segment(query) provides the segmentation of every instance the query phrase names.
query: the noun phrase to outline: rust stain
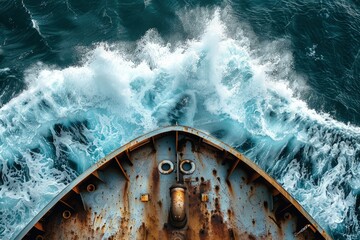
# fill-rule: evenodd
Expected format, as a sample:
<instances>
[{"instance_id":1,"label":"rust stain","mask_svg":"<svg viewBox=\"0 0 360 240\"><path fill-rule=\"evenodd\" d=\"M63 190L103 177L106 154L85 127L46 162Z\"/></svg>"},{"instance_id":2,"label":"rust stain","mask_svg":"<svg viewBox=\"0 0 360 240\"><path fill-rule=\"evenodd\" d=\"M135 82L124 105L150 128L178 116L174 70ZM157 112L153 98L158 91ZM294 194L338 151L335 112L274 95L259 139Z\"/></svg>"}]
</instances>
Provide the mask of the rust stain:
<instances>
[{"instance_id":1,"label":"rust stain","mask_svg":"<svg viewBox=\"0 0 360 240\"><path fill-rule=\"evenodd\" d=\"M214 206L208 206L209 203L205 202L201 202L201 199L199 198L199 194L204 193L209 193L211 190L211 185L210 181L203 180L200 184L193 186L188 187L190 193L189 196L189 212L191 212L191 217L188 224L189 228L188 233L188 239L235 239L234 231L229 228L228 223L224 222L223 213L221 212L220 201L220 194L217 195L213 202ZM215 189L219 190L220 186L216 184ZM214 210L209 211L208 207ZM232 212L231 210L228 211Z\"/></svg>"},{"instance_id":2,"label":"rust stain","mask_svg":"<svg viewBox=\"0 0 360 240\"><path fill-rule=\"evenodd\" d=\"M235 234L233 230L233 229L230 228L228 231L229 233L229 239L231 240L235 240L236 239Z\"/></svg>"},{"instance_id":3,"label":"rust stain","mask_svg":"<svg viewBox=\"0 0 360 240\"><path fill-rule=\"evenodd\" d=\"M114 236L112 237L117 238L128 238L129 236L129 228L130 214L131 216L130 210L129 203L130 205L129 198L129 188L130 183L129 181L125 181L123 191L120 194L122 195L118 197L123 200L121 201L122 207L119 208L120 213L121 211L120 227ZM108 229L109 228L111 228L113 224L112 225L112 221L110 221ZM105 226L106 225L102 226L105 227Z\"/></svg>"},{"instance_id":4,"label":"rust stain","mask_svg":"<svg viewBox=\"0 0 360 240\"><path fill-rule=\"evenodd\" d=\"M227 179L226 182L227 185L230 193L233 197L234 194L233 189L231 183L229 179Z\"/></svg>"},{"instance_id":5,"label":"rust stain","mask_svg":"<svg viewBox=\"0 0 360 240\"><path fill-rule=\"evenodd\" d=\"M159 217L162 206L162 202L159 198L160 194L160 175L158 171L156 157L155 159L155 155L152 160L151 172L150 177L148 184L148 191L151 195L150 201L144 204L143 226L141 230L144 237L141 239L164 239L165 237L164 231L160 225L160 221Z\"/></svg>"},{"instance_id":6,"label":"rust stain","mask_svg":"<svg viewBox=\"0 0 360 240\"><path fill-rule=\"evenodd\" d=\"M209 180L205 181L203 177L201 177L200 192L201 193L209 192L211 188L211 185Z\"/></svg>"},{"instance_id":7,"label":"rust stain","mask_svg":"<svg viewBox=\"0 0 360 240\"><path fill-rule=\"evenodd\" d=\"M152 169L152 175L151 173L152 178L150 182L151 182L151 186L150 187L153 193L153 195L158 195L159 193L160 176L157 166L156 162L155 160Z\"/></svg>"},{"instance_id":8,"label":"rust stain","mask_svg":"<svg viewBox=\"0 0 360 240\"><path fill-rule=\"evenodd\" d=\"M250 240L256 240L256 237L254 235L250 234L249 233L248 238Z\"/></svg>"},{"instance_id":9,"label":"rust stain","mask_svg":"<svg viewBox=\"0 0 360 240\"><path fill-rule=\"evenodd\" d=\"M230 219L230 221L233 219L234 215L234 211L232 209L228 209L227 211L229 219Z\"/></svg>"},{"instance_id":10,"label":"rust stain","mask_svg":"<svg viewBox=\"0 0 360 240\"><path fill-rule=\"evenodd\" d=\"M128 202L128 194L129 182L127 181L126 180L125 184L122 197L123 197L123 202L125 210L126 209Z\"/></svg>"},{"instance_id":11,"label":"rust stain","mask_svg":"<svg viewBox=\"0 0 360 240\"><path fill-rule=\"evenodd\" d=\"M219 193L219 189L220 189L219 185L216 185L215 188L216 193Z\"/></svg>"},{"instance_id":12,"label":"rust stain","mask_svg":"<svg viewBox=\"0 0 360 240\"><path fill-rule=\"evenodd\" d=\"M62 238L66 237L67 238L75 239L79 239L79 236L84 237L91 238L95 238L95 236L103 235L100 228L101 222L101 217L98 217L98 219L94 219L94 222L91 221L92 217L91 209L85 210L81 208L76 212L68 219L64 220L60 214L53 216L57 220L49 221L47 224L47 229L45 239ZM98 230L93 228L98 224Z\"/></svg>"},{"instance_id":13,"label":"rust stain","mask_svg":"<svg viewBox=\"0 0 360 240\"><path fill-rule=\"evenodd\" d=\"M228 235L228 227L226 223L224 223L222 214L219 212L217 213L212 214L211 219L211 236L214 236L215 240L216 238L218 239L223 238L227 239Z\"/></svg>"},{"instance_id":14,"label":"rust stain","mask_svg":"<svg viewBox=\"0 0 360 240\"><path fill-rule=\"evenodd\" d=\"M220 206L219 199L217 198L215 198L215 207L216 211L220 212L221 210L220 211Z\"/></svg>"},{"instance_id":15,"label":"rust stain","mask_svg":"<svg viewBox=\"0 0 360 240\"><path fill-rule=\"evenodd\" d=\"M187 239L209 239L208 237L209 229L208 225L209 219L209 213L207 209L207 202L202 202L200 197L201 193L208 193L210 188L210 181L205 181L202 177L202 181L200 184L192 185L188 184L187 187L188 190L189 212L191 216L188 220L188 224Z\"/></svg>"},{"instance_id":16,"label":"rust stain","mask_svg":"<svg viewBox=\"0 0 360 240\"><path fill-rule=\"evenodd\" d=\"M268 202L266 201L264 201L264 206L265 210L268 210Z\"/></svg>"},{"instance_id":17,"label":"rust stain","mask_svg":"<svg viewBox=\"0 0 360 240\"><path fill-rule=\"evenodd\" d=\"M146 227L144 222L142 222L142 224L139 228L137 232L137 234L136 239L139 240L146 240L148 239L147 235L148 237L148 229Z\"/></svg>"}]
</instances>

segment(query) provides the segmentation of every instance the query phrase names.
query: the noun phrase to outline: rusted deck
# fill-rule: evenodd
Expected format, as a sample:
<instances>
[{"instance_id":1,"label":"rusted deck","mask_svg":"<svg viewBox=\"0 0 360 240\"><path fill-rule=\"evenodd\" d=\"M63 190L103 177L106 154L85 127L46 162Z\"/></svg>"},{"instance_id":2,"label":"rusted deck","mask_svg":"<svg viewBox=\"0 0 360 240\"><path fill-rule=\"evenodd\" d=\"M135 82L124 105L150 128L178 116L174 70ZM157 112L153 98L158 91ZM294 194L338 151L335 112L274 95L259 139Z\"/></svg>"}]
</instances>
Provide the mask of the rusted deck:
<instances>
[{"instance_id":1,"label":"rusted deck","mask_svg":"<svg viewBox=\"0 0 360 240\"><path fill-rule=\"evenodd\" d=\"M272 178L241 154L222 142L204 133L192 128L180 126L172 126L159 129L136 139L113 152L85 172L58 195L19 235L16 239L192 239L332 239L287 192ZM181 183L185 190L185 205L187 220L184 227L176 227L170 223L169 214L172 199L169 189L176 183Z\"/></svg>"}]
</instances>

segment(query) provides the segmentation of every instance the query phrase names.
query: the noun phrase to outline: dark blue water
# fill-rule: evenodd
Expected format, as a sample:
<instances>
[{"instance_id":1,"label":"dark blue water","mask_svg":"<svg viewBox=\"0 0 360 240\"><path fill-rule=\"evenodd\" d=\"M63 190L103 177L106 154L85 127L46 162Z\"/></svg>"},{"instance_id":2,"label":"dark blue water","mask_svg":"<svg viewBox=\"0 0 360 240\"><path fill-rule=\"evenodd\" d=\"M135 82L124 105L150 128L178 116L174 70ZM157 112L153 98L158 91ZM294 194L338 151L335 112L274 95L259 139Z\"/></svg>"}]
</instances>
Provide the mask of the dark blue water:
<instances>
[{"instance_id":1,"label":"dark blue water","mask_svg":"<svg viewBox=\"0 0 360 240\"><path fill-rule=\"evenodd\" d=\"M73 179L103 156L131 139L160 126L177 123L192 126L208 132L242 151L281 183L335 239L360 239L360 114L360 1L194 1L153 1L102 1L98 0L40 1L30 0L18 1L0 1L0 239L11 239L29 222L35 214Z\"/></svg>"}]
</instances>

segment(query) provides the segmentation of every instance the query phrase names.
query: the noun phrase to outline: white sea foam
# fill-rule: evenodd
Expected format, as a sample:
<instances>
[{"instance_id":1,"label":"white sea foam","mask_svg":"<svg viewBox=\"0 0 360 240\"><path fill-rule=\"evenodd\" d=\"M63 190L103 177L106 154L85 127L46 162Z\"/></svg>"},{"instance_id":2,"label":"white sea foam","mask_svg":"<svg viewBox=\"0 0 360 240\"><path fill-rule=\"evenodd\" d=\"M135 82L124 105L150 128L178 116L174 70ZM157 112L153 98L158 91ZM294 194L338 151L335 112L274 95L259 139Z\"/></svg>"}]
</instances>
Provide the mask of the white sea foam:
<instances>
[{"instance_id":1,"label":"white sea foam","mask_svg":"<svg viewBox=\"0 0 360 240\"><path fill-rule=\"evenodd\" d=\"M278 43L258 43L254 49L249 41L258 41L241 24L235 25L228 15L228 11L198 9L178 13L185 31L194 37L184 42L165 43L155 30L149 30L138 43L133 54L125 54L121 48L100 44L84 58L83 64L63 69L57 69L40 64L27 71L27 89L0 109L0 149L2 180L0 195L1 210L0 233L5 239L15 235L44 205L76 176L112 150L135 137L159 126L174 123L189 125L217 134L227 143L244 150L246 154L280 181L325 228L335 229L354 216L355 191L359 191L360 169L356 154L359 149L360 128L339 122L327 115L308 108L305 102L296 97L296 92L307 91L303 80L294 73L291 66L291 53L279 49ZM344 184L350 185L350 192L343 188ZM352 223L358 230L358 224L355 219Z\"/></svg>"},{"instance_id":2,"label":"white sea foam","mask_svg":"<svg viewBox=\"0 0 360 240\"><path fill-rule=\"evenodd\" d=\"M31 22L32 20L32 27L38 31L40 35L41 35L39 26L36 20L32 19Z\"/></svg>"}]
</instances>

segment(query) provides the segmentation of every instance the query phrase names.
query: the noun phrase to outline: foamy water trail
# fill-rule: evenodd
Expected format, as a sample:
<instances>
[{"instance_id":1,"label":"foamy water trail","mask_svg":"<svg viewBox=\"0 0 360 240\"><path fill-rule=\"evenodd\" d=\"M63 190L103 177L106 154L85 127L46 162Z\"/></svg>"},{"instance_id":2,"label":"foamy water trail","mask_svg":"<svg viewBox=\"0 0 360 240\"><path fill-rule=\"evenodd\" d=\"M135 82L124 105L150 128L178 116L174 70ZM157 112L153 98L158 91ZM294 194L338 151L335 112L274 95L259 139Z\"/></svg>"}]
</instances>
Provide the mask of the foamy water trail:
<instances>
[{"instance_id":1,"label":"foamy water trail","mask_svg":"<svg viewBox=\"0 0 360 240\"><path fill-rule=\"evenodd\" d=\"M359 232L359 209L360 171L359 159L360 128L343 124L326 115L310 109L297 95L307 89L303 80L293 72L291 53L280 49L287 43L281 41L254 45L255 37L239 24L231 24L226 11L197 9L178 14L185 30L192 38L185 41L165 43L155 30L148 31L132 52L127 45L111 46L102 43L89 51L82 64L64 69L57 69L39 64L26 73L28 88L0 109L0 156L1 160L0 213L0 230L1 238L7 239L15 236L37 212L74 178L102 157L133 138L160 126L176 123L195 127L209 132L242 151L278 180L310 213L324 227L337 236L357 238L347 232Z\"/></svg>"}]
</instances>

